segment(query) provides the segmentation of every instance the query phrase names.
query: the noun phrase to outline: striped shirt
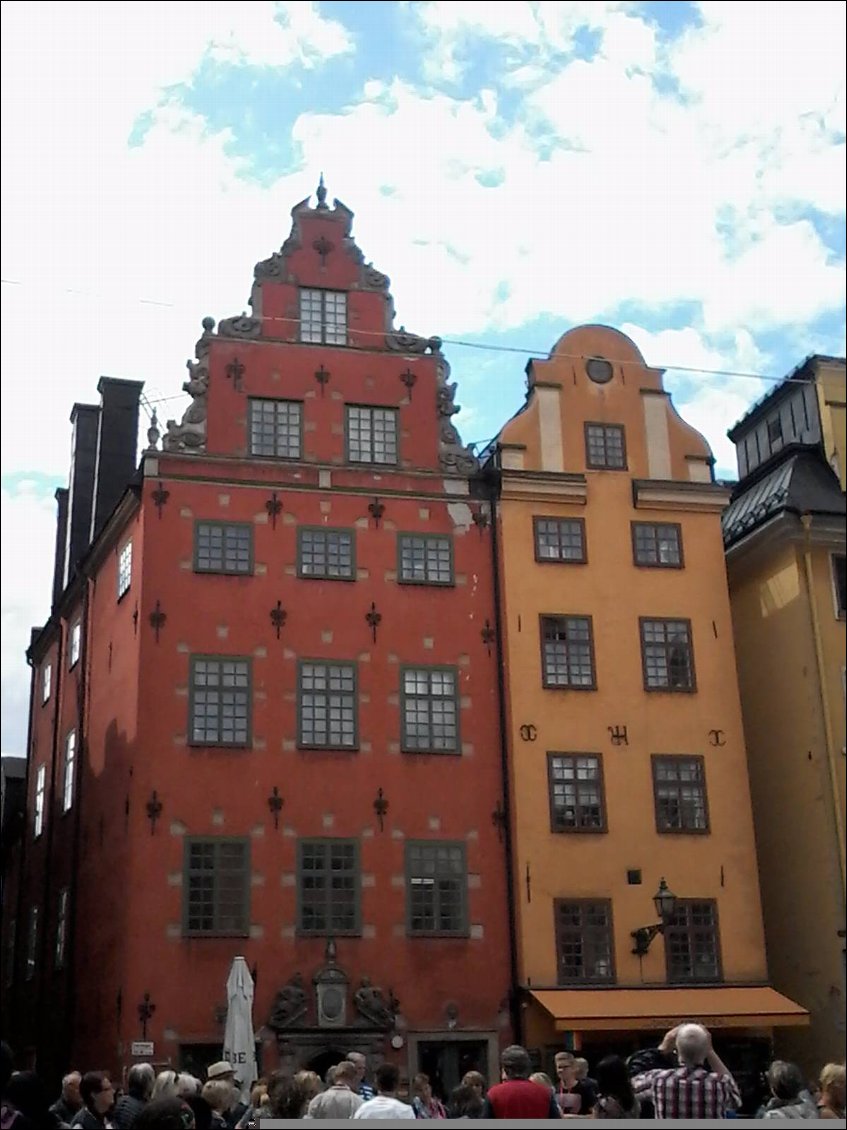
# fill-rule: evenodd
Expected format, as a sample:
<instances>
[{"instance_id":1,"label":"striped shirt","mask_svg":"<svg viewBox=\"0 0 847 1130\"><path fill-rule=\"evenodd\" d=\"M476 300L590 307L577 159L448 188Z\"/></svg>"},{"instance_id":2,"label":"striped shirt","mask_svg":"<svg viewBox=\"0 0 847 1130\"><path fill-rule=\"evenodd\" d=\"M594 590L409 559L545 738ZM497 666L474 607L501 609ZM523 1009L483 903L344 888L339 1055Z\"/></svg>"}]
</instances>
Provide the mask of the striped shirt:
<instances>
[{"instance_id":1,"label":"striped shirt","mask_svg":"<svg viewBox=\"0 0 847 1130\"><path fill-rule=\"evenodd\" d=\"M638 1099L652 1099L656 1119L722 1119L727 1111L736 1111L741 1104L741 1097L737 1084L731 1075L717 1073L702 1067L679 1066L675 1068L649 1070L633 1078L632 1084Z\"/></svg>"}]
</instances>

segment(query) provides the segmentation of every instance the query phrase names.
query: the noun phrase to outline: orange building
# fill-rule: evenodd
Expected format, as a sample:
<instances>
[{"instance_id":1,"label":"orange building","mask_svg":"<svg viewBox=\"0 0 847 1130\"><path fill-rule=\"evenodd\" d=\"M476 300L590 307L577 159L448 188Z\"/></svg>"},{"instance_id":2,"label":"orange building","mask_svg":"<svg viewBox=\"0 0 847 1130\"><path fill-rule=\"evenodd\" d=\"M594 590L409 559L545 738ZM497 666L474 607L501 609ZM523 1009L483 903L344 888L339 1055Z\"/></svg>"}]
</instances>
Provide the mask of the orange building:
<instances>
[{"instance_id":1,"label":"orange building","mask_svg":"<svg viewBox=\"0 0 847 1130\"><path fill-rule=\"evenodd\" d=\"M688 1016L714 1029L741 1073L754 1071L755 1038L766 1039L774 1026L806 1023L805 1011L769 988L746 762L720 522L729 492L713 480L712 458L705 440L675 413L659 370L648 368L631 340L609 327L584 326L564 334L547 360L529 363L527 403L501 431L490 452L489 467L499 478L501 494L497 517L507 679L518 959L526 1040L544 1059L565 1041L595 1057L606 1047L626 1052L650 1043L656 1031ZM653 899L663 878L672 896L659 918Z\"/></svg>"}]
</instances>

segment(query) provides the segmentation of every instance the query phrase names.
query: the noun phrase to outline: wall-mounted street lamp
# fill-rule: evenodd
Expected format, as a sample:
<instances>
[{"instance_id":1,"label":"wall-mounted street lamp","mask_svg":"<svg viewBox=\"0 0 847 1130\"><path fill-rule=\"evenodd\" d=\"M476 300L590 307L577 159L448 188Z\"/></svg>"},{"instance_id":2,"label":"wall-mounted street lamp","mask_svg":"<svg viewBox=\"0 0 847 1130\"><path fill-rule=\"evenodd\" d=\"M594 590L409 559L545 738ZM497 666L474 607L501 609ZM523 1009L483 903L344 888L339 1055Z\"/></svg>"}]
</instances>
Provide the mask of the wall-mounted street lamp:
<instances>
[{"instance_id":1,"label":"wall-mounted street lamp","mask_svg":"<svg viewBox=\"0 0 847 1130\"><path fill-rule=\"evenodd\" d=\"M664 878L661 878L658 890L653 898L656 914L660 921L654 924L638 928L631 933L634 943L633 954L640 956L646 955L653 940L659 934L664 934L667 923L673 916L676 906L676 896L669 888Z\"/></svg>"}]
</instances>

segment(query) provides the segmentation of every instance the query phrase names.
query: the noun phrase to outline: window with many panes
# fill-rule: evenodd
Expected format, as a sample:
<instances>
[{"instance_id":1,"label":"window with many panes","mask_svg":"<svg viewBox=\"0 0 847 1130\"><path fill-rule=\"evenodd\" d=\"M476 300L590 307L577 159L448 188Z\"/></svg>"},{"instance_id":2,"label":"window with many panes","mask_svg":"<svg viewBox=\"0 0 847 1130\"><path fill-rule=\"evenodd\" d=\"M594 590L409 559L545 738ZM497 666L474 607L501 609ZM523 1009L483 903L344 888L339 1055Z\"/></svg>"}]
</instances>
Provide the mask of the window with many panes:
<instances>
[{"instance_id":1,"label":"window with many panes","mask_svg":"<svg viewBox=\"0 0 847 1130\"><path fill-rule=\"evenodd\" d=\"M402 749L407 752L460 752L458 715L459 711L457 672L455 668L404 668L401 673L401 685Z\"/></svg>"},{"instance_id":2,"label":"window with many panes","mask_svg":"<svg viewBox=\"0 0 847 1130\"><path fill-rule=\"evenodd\" d=\"M691 982L712 982L721 980L721 965L716 902L711 900L677 899L674 913L665 924L664 935L668 982L672 983Z\"/></svg>"},{"instance_id":3,"label":"window with many panes","mask_svg":"<svg viewBox=\"0 0 847 1130\"><path fill-rule=\"evenodd\" d=\"M554 904L558 973L558 984L584 984L613 983L615 979L612 909L610 900L558 899Z\"/></svg>"},{"instance_id":4,"label":"window with many panes","mask_svg":"<svg viewBox=\"0 0 847 1130\"><path fill-rule=\"evenodd\" d=\"M398 579L400 583L415 584L450 585L454 582L453 571L452 542L450 536L423 534L399 534L398 539Z\"/></svg>"},{"instance_id":5,"label":"window with many panes","mask_svg":"<svg viewBox=\"0 0 847 1130\"><path fill-rule=\"evenodd\" d=\"M298 932L324 935L355 934L360 933L359 900L360 878L358 844L354 840L325 839L321 840L301 840L298 845Z\"/></svg>"},{"instance_id":6,"label":"window with many panes","mask_svg":"<svg viewBox=\"0 0 847 1130\"><path fill-rule=\"evenodd\" d=\"M253 527L247 523L227 523L215 521L199 521L195 523L194 538L194 571L231 574L251 574L253 570Z\"/></svg>"},{"instance_id":7,"label":"window with many panes","mask_svg":"<svg viewBox=\"0 0 847 1130\"><path fill-rule=\"evenodd\" d=\"M52 665L48 663L42 668L41 687L41 691L42 705L47 703L50 699L52 687Z\"/></svg>"},{"instance_id":8,"label":"window with many panes","mask_svg":"<svg viewBox=\"0 0 847 1130\"><path fill-rule=\"evenodd\" d=\"M249 402L249 420L250 452L253 456L290 459L300 459L302 447L302 403L293 401L251 398Z\"/></svg>"},{"instance_id":9,"label":"window with many panes","mask_svg":"<svg viewBox=\"0 0 847 1130\"><path fill-rule=\"evenodd\" d=\"M631 523L634 561L635 565L656 567L679 568L683 565L681 527L677 524L657 524L638 522Z\"/></svg>"},{"instance_id":10,"label":"window with many panes","mask_svg":"<svg viewBox=\"0 0 847 1130\"><path fill-rule=\"evenodd\" d=\"M69 635L69 647L68 658L69 668L73 668L80 659L81 649L81 621L75 621L71 627Z\"/></svg>"},{"instance_id":11,"label":"window with many panes","mask_svg":"<svg viewBox=\"0 0 847 1130\"><path fill-rule=\"evenodd\" d=\"M695 681L690 620L655 619L641 618L640 623L644 684L646 690L691 691L695 689Z\"/></svg>"},{"instance_id":12,"label":"window with many panes","mask_svg":"<svg viewBox=\"0 0 847 1130\"><path fill-rule=\"evenodd\" d=\"M626 469L625 429L620 425L607 425L596 423L585 423L586 464L589 468L602 469Z\"/></svg>"},{"instance_id":13,"label":"window with many panes","mask_svg":"<svg viewBox=\"0 0 847 1130\"><path fill-rule=\"evenodd\" d=\"M466 934L468 929L467 920L467 870L464 844L426 841L406 844L407 900L407 930L411 935L453 934Z\"/></svg>"},{"instance_id":14,"label":"window with many panes","mask_svg":"<svg viewBox=\"0 0 847 1130\"><path fill-rule=\"evenodd\" d=\"M357 719L357 681L355 664L321 661L302 660L299 665L298 682L298 744L301 748L356 749L358 742Z\"/></svg>"},{"instance_id":15,"label":"window with many panes","mask_svg":"<svg viewBox=\"0 0 847 1130\"><path fill-rule=\"evenodd\" d=\"M551 828L554 832L601 832L606 830L602 767L600 755L552 753L548 755Z\"/></svg>"},{"instance_id":16,"label":"window with many panes","mask_svg":"<svg viewBox=\"0 0 847 1130\"><path fill-rule=\"evenodd\" d=\"M346 428L347 456L349 461L355 463L386 465L395 465L398 460L398 414L396 409L365 406L354 406L348 405L346 409Z\"/></svg>"},{"instance_id":17,"label":"window with many panes","mask_svg":"<svg viewBox=\"0 0 847 1130\"><path fill-rule=\"evenodd\" d=\"M587 560L585 542L585 523L583 519L563 519L536 517L533 519L534 529L535 559L540 562L562 562L583 563Z\"/></svg>"},{"instance_id":18,"label":"window with many panes","mask_svg":"<svg viewBox=\"0 0 847 1130\"><path fill-rule=\"evenodd\" d=\"M124 545L120 551L118 559L117 588L117 598L119 599L126 594L130 587L132 574L132 542L130 541Z\"/></svg>"},{"instance_id":19,"label":"window with many panes","mask_svg":"<svg viewBox=\"0 0 847 1130\"><path fill-rule=\"evenodd\" d=\"M354 531L350 530L321 527L299 527L298 532L298 574L302 577L325 579L340 579L351 580L355 579Z\"/></svg>"},{"instance_id":20,"label":"window with many panes","mask_svg":"<svg viewBox=\"0 0 847 1130\"><path fill-rule=\"evenodd\" d=\"M54 965L57 970L65 966L66 945L68 921L68 903L69 893L67 887L63 887L59 892L57 905L56 928L54 951Z\"/></svg>"},{"instance_id":21,"label":"window with many panes","mask_svg":"<svg viewBox=\"0 0 847 1130\"><path fill-rule=\"evenodd\" d=\"M249 744L251 733L251 661L246 658L214 656L192 656L190 663L190 724L189 743L194 745L245 746Z\"/></svg>"},{"instance_id":22,"label":"window with many panes","mask_svg":"<svg viewBox=\"0 0 847 1130\"><path fill-rule=\"evenodd\" d=\"M76 730L72 729L66 736L64 766L63 789L63 812L68 812L73 805L74 793L76 751Z\"/></svg>"},{"instance_id":23,"label":"window with many panes","mask_svg":"<svg viewBox=\"0 0 847 1130\"><path fill-rule=\"evenodd\" d=\"M249 932L250 860L249 843L246 839L216 838L187 838L185 842L185 869L183 891L183 928L186 935L217 935L246 936Z\"/></svg>"},{"instance_id":24,"label":"window with many panes","mask_svg":"<svg viewBox=\"0 0 847 1130\"><path fill-rule=\"evenodd\" d=\"M847 614L847 556L840 554L833 554L831 559L834 595L836 614L839 619L844 619Z\"/></svg>"},{"instance_id":25,"label":"window with many panes","mask_svg":"<svg viewBox=\"0 0 847 1130\"><path fill-rule=\"evenodd\" d=\"M25 974L26 980L31 980L35 974L37 961L39 916L39 910L38 906L31 906L29 915L25 962Z\"/></svg>"},{"instance_id":26,"label":"window with many panes","mask_svg":"<svg viewBox=\"0 0 847 1130\"><path fill-rule=\"evenodd\" d=\"M706 833L709 829L704 759L699 756L667 755L653 755L652 764L655 804L656 827L658 832L681 832Z\"/></svg>"},{"instance_id":27,"label":"window with many panes","mask_svg":"<svg viewBox=\"0 0 847 1130\"><path fill-rule=\"evenodd\" d=\"M542 616L541 621L543 686L549 688L593 689L595 684L592 630L592 618L581 616Z\"/></svg>"},{"instance_id":28,"label":"window with many panes","mask_svg":"<svg viewBox=\"0 0 847 1130\"><path fill-rule=\"evenodd\" d=\"M305 288L300 290L300 339L304 342L338 345L347 345L347 293L317 289Z\"/></svg>"},{"instance_id":29,"label":"window with many panes","mask_svg":"<svg viewBox=\"0 0 847 1130\"><path fill-rule=\"evenodd\" d=\"M37 768L36 776L34 806L34 811L33 834L36 839L42 834L44 828L45 808L46 780L46 766L42 765Z\"/></svg>"}]
</instances>

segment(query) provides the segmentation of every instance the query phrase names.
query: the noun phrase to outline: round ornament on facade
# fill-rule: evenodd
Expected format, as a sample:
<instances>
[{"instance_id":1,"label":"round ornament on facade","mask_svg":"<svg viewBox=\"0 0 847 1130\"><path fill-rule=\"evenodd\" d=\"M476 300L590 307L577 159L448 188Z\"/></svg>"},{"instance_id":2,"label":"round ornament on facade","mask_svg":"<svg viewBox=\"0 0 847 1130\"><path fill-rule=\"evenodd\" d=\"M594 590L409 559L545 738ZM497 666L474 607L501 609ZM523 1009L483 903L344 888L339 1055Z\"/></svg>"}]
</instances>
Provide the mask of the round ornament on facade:
<instances>
[{"instance_id":1,"label":"round ornament on facade","mask_svg":"<svg viewBox=\"0 0 847 1130\"><path fill-rule=\"evenodd\" d=\"M604 384L610 382L613 376L613 367L611 362L604 358L598 357L587 358L585 365L586 372L590 380L598 384Z\"/></svg>"},{"instance_id":2,"label":"round ornament on facade","mask_svg":"<svg viewBox=\"0 0 847 1130\"><path fill-rule=\"evenodd\" d=\"M398 1050L403 1047L405 1042L403 1036L398 1034L391 1037L390 1044L393 1049Z\"/></svg>"}]
</instances>

